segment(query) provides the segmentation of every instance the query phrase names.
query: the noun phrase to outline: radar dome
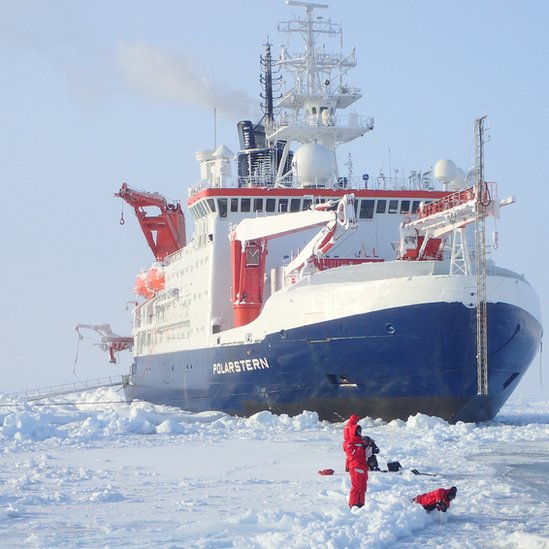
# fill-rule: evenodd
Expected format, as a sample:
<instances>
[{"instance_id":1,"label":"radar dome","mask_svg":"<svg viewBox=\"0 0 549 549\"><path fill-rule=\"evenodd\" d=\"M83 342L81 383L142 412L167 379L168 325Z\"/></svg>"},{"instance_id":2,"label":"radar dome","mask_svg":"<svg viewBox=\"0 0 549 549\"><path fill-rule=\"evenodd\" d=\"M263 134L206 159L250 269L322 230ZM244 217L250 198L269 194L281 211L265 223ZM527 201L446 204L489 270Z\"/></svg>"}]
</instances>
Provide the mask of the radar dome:
<instances>
[{"instance_id":1,"label":"radar dome","mask_svg":"<svg viewBox=\"0 0 549 549\"><path fill-rule=\"evenodd\" d=\"M460 168L456 168L456 172L454 178L448 182L448 190L455 191L459 190L465 187L465 183L466 177L464 171Z\"/></svg>"},{"instance_id":2,"label":"radar dome","mask_svg":"<svg viewBox=\"0 0 549 549\"><path fill-rule=\"evenodd\" d=\"M456 166L452 160L444 159L437 162L434 167L434 178L443 185L446 190L454 191L462 189L465 185L466 177L464 171Z\"/></svg>"},{"instance_id":3,"label":"radar dome","mask_svg":"<svg viewBox=\"0 0 549 549\"><path fill-rule=\"evenodd\" d=\"M437 162L434 167L434 176L436 180L443 184L447 184L454 179L455 179L458 174L458 168L452 160L446 159L442 159Z\"/></svg>"},{"instance_id":4,"label":"radar dome","mask_svg":"<svg viewBox=\"0 0 549 549\"><path fill-rule=\"evenodd\" d=\"M329 150L317 143L308 143L300 147L296 152L294 156L293 169L298 185L302 187L313 186L323 187L329 184L335 169L335 161L333 152Z\"/></svg>"}]
</instances>

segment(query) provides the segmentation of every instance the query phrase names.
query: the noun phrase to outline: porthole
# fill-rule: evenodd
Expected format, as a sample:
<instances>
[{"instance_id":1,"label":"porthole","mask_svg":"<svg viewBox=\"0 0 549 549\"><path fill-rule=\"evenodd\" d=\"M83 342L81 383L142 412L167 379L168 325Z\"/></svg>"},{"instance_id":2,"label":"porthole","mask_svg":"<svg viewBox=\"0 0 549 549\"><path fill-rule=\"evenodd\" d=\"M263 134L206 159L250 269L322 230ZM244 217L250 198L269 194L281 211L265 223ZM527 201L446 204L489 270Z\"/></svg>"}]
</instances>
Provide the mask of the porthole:
<instances>
[{"instance_id":1,"label":"porthole","mask_svg":"<svg viewBox=\"0 0 549 549\"><path fill-rule=\"evenodd\" d=\"M389 334L394 334L396 330L393 324L391 323L387 323L385 326L386 332Z\"/></svg>"}]
</instances>

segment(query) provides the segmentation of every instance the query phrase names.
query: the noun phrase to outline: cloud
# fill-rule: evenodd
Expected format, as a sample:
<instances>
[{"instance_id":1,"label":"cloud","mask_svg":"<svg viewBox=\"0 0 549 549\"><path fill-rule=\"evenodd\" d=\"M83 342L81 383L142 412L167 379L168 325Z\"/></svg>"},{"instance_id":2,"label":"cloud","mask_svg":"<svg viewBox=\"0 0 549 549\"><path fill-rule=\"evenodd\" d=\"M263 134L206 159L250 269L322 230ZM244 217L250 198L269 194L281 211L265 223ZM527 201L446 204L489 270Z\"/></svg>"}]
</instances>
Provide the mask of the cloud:
<instances>
[{"instance_id":1,"label":"cloud","mask_svg":"<svg viewBox=\"0 0 549 549\"><path fill-rule=\"evenodd\" d=\"M216 83L215 90L211 79L204 77L197 62L189 56L170 54L159 48L143 43L119 44L116 57L118 65L126 82L132 87L153 100L163 102L172 102L196 106L206 109L212 109L215 103L218 114L236 118L251 115L258 102L249 96L246 92L232 88L225 84Z\"/></svg>"}]
</instances>

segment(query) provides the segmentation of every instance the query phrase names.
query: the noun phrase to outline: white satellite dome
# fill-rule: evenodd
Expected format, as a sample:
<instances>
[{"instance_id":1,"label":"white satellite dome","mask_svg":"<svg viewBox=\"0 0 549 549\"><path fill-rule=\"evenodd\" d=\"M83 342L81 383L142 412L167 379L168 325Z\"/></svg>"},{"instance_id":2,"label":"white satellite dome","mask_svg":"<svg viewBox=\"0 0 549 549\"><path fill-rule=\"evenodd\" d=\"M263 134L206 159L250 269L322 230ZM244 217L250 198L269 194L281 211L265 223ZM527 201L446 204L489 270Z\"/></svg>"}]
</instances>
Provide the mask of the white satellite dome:
<instances>
[{"instance_id":1,"label":"white satellite dome","mask_svg":"<svg viewBox=\"0 0 549 549\"><path fill-rule=\"evenodd\" d=\"M456 169L456 173L453 179L448 182L448 190L456 191L464 188L466 179L465 172L461 168L457 167Z\"/></svg>"},{"instance_id":2,"label":"white satellite dome","mask_svg":"<svg viewBox=\"0 0 549 549\"><path fill-rule=\"evenodd\" d=\"M299 186L325 186L329 184L335 169L335 161L333 152L318 143L308 143L300 147L295 153L293 161L293 170Z\"/></svg>"},{"instance_id":3,"label":"white satellite dome","mask_svg":"<svg viewBox=\"0 0 549 549\"><path fill-rule=\"evenodd\" d=\"M434 167L434 176L436 180L443 184L446 184L453 180L456 177L458 168L452 160L448 159L444 159L437 161Z\"/></svg>"},{"instance_id":4,"label":"white satellite dome","mask_svg":"<svg viewBox=\"0 0 549 549\"><path fill-rule=\"evenodd\" d=\"M445 186L447 190L458 190L464 188L466 176L463 170L455 165L454 161L447 159L442 159L437 162L434 167L434 178L439 182Z\"/></svg>"}]
</instances>

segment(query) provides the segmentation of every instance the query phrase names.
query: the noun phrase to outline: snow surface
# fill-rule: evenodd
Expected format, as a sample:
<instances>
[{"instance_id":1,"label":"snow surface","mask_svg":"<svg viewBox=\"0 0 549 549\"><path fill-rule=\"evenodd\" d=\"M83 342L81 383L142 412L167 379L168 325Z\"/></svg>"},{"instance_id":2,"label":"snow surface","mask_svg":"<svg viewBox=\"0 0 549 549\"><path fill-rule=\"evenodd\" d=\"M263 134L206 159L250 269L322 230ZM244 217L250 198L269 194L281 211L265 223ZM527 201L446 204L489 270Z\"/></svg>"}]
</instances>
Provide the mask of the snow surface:
<instances>
[{"instance_id":1,"label":"snow surface","mask_svg":"<svg viewBox=\"0 0 549 549\"><path fill-rule=\"evenodd\" d=\"M493 423L451 425L439 418L417 415L403 421L362 420L363 432L377 440L380 466L397 459L405 468L400 472L371 472L364 508L351 511L346 504L350 485L341 445L343 424L321 423L313 412L291 417L262 412L250 418L236 418L217 412L193 413L146 403L124 404L114 389L100 389L54 402L28 403L11 395L0 395L0 439L2 464L0 478L0 546L5 547L83 547L310 548L382 547L549 548L549 403L508 403ZM458 486L457 497L447 513L429 513L410 501L412 497L429 489ZM332 467L337 474L322 477L317 471ZM414 468L437 476L412 474Z\"/></svg>"}]
</instances>

